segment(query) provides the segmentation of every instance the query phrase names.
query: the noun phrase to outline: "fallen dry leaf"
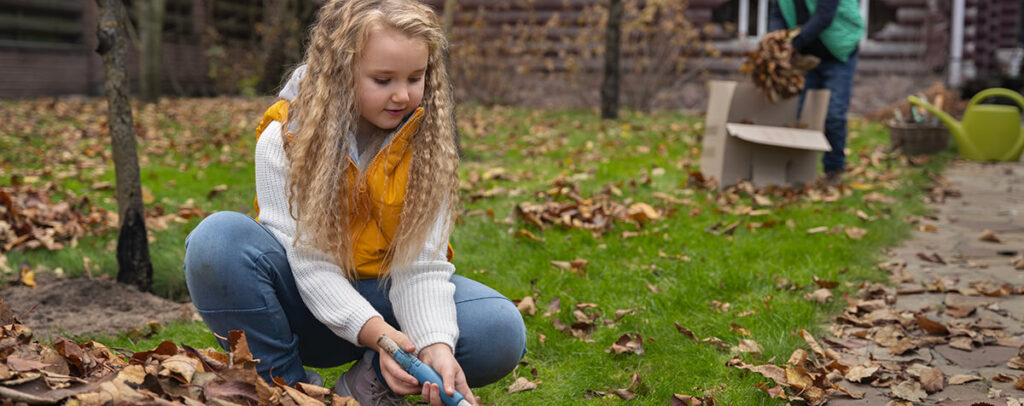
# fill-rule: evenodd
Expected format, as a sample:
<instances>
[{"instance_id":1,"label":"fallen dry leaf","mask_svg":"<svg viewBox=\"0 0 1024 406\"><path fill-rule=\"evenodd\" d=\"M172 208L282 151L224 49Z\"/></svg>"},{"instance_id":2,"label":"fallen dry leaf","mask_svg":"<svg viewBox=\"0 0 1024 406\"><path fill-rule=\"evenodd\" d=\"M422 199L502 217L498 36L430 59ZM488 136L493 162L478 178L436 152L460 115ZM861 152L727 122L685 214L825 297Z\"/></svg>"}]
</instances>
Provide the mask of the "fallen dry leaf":
<instances>
[{"instance_id":1,"label":"fallen dry leaf","mask_svg":"<svg viewBox=\"0 0 1024 406\"><path fill-rule=\"evenodd\" d=\"M806 294L804 297L807 300L813 301L817 302L821 304L826 304L832 296L832 292L826 288L820 288L811 293Z\"/></svg>"},{"instance_id":2,"label":"fallen dry leaf","mask_svg":"<svg viewBox=\"0 0 1024 406\"><path fill-rule=\"evenodd\" d=\"M956 337L950 340L950 345L951 347L966 351L971 351L974 349L973 344L973 340L968 337Z\"/></svg>"},{"instance_id":3,"label":"fallen dry leaf","mask_svg":"<svg viewBox=\"0 0 1024 406\"><path fill-rule=\"evenodd\" d=\"M944 374L939 368L930 367L922 370L919 377L922 387L926 392L931 393L938 392L944 388Z\"/></svg>"},{"instance_id":4,"label":"fallen dry leaf","mask_svg":"<svg viewBox=\"0 0 1024 406\"><path fill-rule=\"evenodd\" d=\"M978 236L979 240L989 242L998 243L1002 242L998 236L991 230L986 229Z\"/></svg>"},{"instance_id":5,"label":"fallen dry leaf","mask_svg":"<svg viewBox=\"0 0 1024 406\"><path fill-rule=\"evenodd\" d=\"M517 303L517 307L519 311L523 313L531 316L537 314L538 310L534 298L531 296L527 296L522 299Z\"/></svg>"},{"instance_id":6,"label":"fallen dry leaf","mask_svg":"<svg viewBox=\"0 0 1024 406\"><path fill-rule=\"evenodd\" d=\"M923 389L920 383L916 381L908 380L900 383L892 388L892 396L911 402L919 402L925 398L927 394Z\"/></svg>"},{"instance_id":7,"label":"fallen dry leaf","mask_svg":"<svg viewBox=\"0 0 1024 406\"><path fill-rule=\"evenodd\" d=\"M750 353L756 356L760 356L763 352L763 348L760 344L753 340L747 339L741 339L737 346L731 348L730 350L735 353Z\"/></svg>"},{"instance_id":8,"label":"fallen dry leaf","mask_svg":"<svg viewBox=\"0 0 1024 406\"><path fill-rule=\"evenodd\" d=\"M938 322L932 320L923 315L917 315L916 318L919 326L929 334L938 335L948 335L949 331L946 326Z\"/></svg>"},{"instance_id":9,"label":"fallen dry leaf","mask_svg":"<svg viewBox=\"0 0 1024 406\"><path fill-rule=\"evenodd\" d=\"M844 230L845 234L851 239L855 240L859 240L863 238L867 234L867 230L862 228L854 227L845 227Z\"/></svg>"},{"instance_id":10,"label":"fallen dry leaf","mask_svg":"<svg viewBox=\"0 0 1024 406\"><path fill-rule=\"evenodd\" d=\"M530 382L527 378L523 377L519 377L506 389L507 393L515 393L519 392L532 390L537 388L540 382Z\"/></svg>"},{"instance_id":11,"label":"fallen dry leaf","mask_svg":"<svg viewBox=\"0 0 1024 406\"><path fill-rule=\"evenodd\" d=\"M845 379L851 382L860 383L866 379L873 376L877 372L880 367L878 364L868 366L858 365L852 368L844 375Z\"/></svg>"},{"instance_id":12,"label":"fallen dry leaf","mask_svg":"<svg viewBox=\"0 0 1024 406\"><path fill-rule=\"evenodd\" d=\"M982 377L976 375L956 374L958 375L953 375L948 378L949 385L958 385L970 382L982 380Z\"/></svg>"},{"instance_id":13,"label":"fallen dry leaf","mask_svg":"<svg viewBox=\"0 0 1024 406\"><path fill-rule=\"evenodd\" d=\"M618 340L614 343L605 352L616 354L631 353L639 355L644 353L644 344L642 335L638 333L634 335L624 334L618 338Z\"/></svg>"}]
</instances>

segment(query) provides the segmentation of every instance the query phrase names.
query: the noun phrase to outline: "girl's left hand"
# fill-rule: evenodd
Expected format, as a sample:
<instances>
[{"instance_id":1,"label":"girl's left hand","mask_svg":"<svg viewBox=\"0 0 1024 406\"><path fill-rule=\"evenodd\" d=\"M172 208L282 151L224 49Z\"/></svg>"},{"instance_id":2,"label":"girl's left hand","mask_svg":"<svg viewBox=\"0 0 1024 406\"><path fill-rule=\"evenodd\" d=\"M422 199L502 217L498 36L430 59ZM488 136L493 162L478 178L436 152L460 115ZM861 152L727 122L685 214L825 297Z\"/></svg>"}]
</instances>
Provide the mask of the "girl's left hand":
<instances>
[{"instance_id":1,"label":"girl's left hand","mask_svg":"<svg viewBox=\"0 0 1024 406\"><path fill-rule=\"evenodd\" d=\"M421 389L421 394L424 400L435 406L444 406L440 396L440 390L444 390L449 396L453 395L455 390L459 391L471 405L479 405L477 398L473 395L468 385L462 369L455 358L451 348L445 343L435 343L422 349L419 354L421 361L430 366L440 375L444 384L444 389L433 383L425 383Z\"/></svg>"}]
</instances>

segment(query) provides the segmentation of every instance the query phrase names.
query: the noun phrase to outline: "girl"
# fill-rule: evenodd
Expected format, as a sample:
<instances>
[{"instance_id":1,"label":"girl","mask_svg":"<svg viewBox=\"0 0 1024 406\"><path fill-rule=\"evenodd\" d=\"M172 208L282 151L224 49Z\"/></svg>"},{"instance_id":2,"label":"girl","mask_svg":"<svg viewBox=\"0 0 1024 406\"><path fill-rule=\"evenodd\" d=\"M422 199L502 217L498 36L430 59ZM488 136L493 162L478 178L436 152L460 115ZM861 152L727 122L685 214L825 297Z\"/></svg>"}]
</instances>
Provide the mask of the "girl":
<instances>
[{"instance_id":1,"label":"girl","mask_svg":"<svg viewBox=\"0 0 1024 406\"><path fill-rule=\"evenodd\" d=\"M439 391L458 391L474 402L470 387L490 384L511 372L525 352L525 326L514 304L491 288L454 274L448 240L455 214L458 163L451 88L444 63L447 43L433 10L412 0L333 0L324 5L313 28L304 66L297 69L262 122L255 157L258 222L239 213L221 212L207 217L186 239L185 272L189 292L204 321L216 334L226 337L230 330L244 330L262 378L280 377L289 383L316 380L320 377L302 366L331 367L358 360L335 384L335 391L365 404L405 404L402 395L420 393L430 404L441 405ZM440 373L444 389L435 384L421 385L375 344L384 333Z\"/></svg>"}]
</instances>

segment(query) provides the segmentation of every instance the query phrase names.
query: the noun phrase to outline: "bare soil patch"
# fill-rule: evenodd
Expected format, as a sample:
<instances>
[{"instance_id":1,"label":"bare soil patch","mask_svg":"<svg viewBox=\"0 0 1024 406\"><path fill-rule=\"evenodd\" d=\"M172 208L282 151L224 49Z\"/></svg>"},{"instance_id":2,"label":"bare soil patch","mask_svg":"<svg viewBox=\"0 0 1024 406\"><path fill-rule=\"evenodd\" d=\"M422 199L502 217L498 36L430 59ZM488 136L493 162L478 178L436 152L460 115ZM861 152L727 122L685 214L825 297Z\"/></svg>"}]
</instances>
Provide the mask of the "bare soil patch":
<instances>
[{"instance_id":1,"label":"bare soil patch","mask_svg":"<svg viewBox=\"0 0 1024 406\"><path fill-rule=\"evenodd\" d=\"M177 319L191 319L193 314L191 303L179 303L140 291L135 287L122 284L107 278L63 278L50 273L41 273L36 276L37 286L13 285L0 289L0 296L22 323L32 329L38 339L45 340L56 338L57 335L72 336L115 335L138 328L145 328L150 320L165 323Z\"/></svg>"}]
</instances>

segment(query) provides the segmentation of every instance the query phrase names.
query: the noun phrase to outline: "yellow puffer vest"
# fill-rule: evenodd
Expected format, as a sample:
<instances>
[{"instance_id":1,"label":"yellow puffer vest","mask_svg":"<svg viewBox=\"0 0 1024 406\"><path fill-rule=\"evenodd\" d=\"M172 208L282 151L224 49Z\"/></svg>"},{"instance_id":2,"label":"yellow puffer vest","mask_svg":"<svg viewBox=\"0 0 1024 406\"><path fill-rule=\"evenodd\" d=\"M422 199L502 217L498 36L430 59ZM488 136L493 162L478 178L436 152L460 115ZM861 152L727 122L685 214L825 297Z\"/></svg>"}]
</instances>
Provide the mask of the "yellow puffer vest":
<instances>
[{"instance_id":1,"label":"yellow puffer vest","mask_svg":"<svg viewBox=\"0 0 1024 406\"><path fill-rule=\"evenodd\" d=\"M357 196L353 196L350 205L350 229L352 233L354 263L359 279L376 279L387 266L385 262L386 251L397 229L403 204L412 154L410 138L417 130L424 114L423 108L418 108L397 131L388 145L383 146L366 169L366 177L357 186ZM259 135L273 121L284 123L287 116L288 100L280 100L266 111L257 130ZM359 176L359 170L350 157L346 175L350 184L355 184ZM447 253L449 262L453 257L454 253L449 243ZM254 204L258 218L259 204L254 198ZM288 132L287 137L290 143L294 137Z\"/></svg>"}]
</instances>

